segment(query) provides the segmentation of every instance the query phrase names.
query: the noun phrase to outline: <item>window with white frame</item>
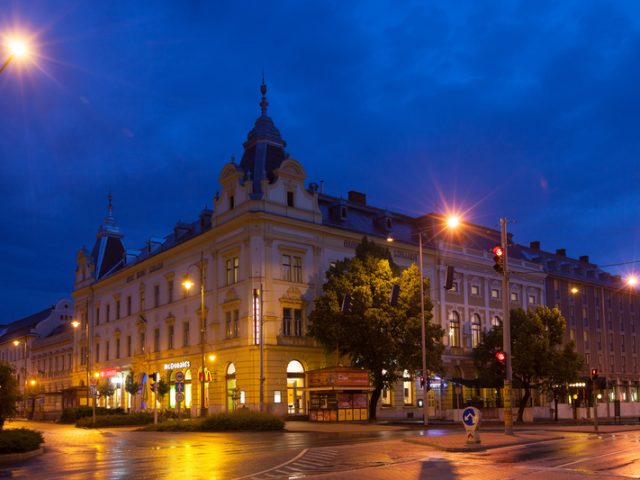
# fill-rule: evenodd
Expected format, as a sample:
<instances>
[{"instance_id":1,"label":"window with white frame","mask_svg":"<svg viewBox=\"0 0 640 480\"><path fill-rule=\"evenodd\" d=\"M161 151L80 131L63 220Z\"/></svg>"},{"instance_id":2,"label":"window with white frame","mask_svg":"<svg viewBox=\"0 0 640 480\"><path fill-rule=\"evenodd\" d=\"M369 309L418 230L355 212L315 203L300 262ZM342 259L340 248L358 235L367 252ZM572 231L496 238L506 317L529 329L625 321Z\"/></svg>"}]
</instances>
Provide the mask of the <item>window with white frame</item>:
<instances>
[{"instance_id":1,"label":"window with white frame","mask_svg":"<svg viewBox=\"0 0 640 480\"><path fill-rule=\"evenodd\" d=\"M535 295L530 295L532 294L528 295L528 302L531 306L532 305L536 303L536 299Z\"/></svg>"},{"instance_id":2,"label":"window with white frame","mask_svg":"<svg viewBox=\"0 0 640 480\"><path fill-rule=\"evenodd\" d=\"M498 289L494 288L492 289L491 290L491 298L494 299L499 299L500 297L500 293Z\"/></svg>"},{"instance_id":3,"label":"window with white frame","mask_svg":"<svg viewBox=\"0 0 640 480\"><path fill-rule=\"evenodd\" d=\"M456 311L452 311L449 315L449 343L451 347L461 347L460 328L460 316Z\"/></svg>"},{"instance_id":4,"label":"window with white frame","mask_svg":"<svg viewBox=\"0 0 640 480\"><path fill-rule=\"evenodd\" d=\"M518 293L516 292L511 292L511 296L510 294L511 300L513 302L517 302L518 300Z\"/></svg>"},{"instance_id":5,"label":"window with white frame","mask_svg":"<svg viewBox=\"0 0 640 480\"><path fill-rule=\"evenodd\" d=\"M405 406L413 405L413 397L414 399L413 391L413 387L414 387L411 376L407 370L404 370L403 375L403 397Z\"/></svg>"}]
</instances>

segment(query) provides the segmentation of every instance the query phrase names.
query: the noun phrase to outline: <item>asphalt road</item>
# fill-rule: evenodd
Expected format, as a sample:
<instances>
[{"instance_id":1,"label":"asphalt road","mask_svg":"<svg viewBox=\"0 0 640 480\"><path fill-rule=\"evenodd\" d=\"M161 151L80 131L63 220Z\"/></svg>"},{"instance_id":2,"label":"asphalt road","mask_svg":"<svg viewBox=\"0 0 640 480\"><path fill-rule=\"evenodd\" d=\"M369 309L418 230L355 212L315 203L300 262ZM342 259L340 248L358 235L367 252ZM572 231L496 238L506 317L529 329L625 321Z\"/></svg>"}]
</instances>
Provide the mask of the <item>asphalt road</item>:
<instances>
[{"instance_id":1,"label":"asphalt road","mask_svg":"<svg viewBox=\"0 0 640 480\"><path fill-rule=\"evenodd\" d=\"M17 465L4 467L3 474L12 478L35 479L219 479L266 480L309 477L328 479L433 479L442 480L465 479L511 479L544 480L589 478L603 479L640 478L640 430L600 435L563 432L563 439L478 452L451 453L403 441L403 437L419 435L419 430L359 433L303 432L231 433L155 433L116 429L102 430L82 430L69 426L46 424L28 425L43 431L46 439L46 453ZM23 426L22 422L13 422L8 428ZM437 432L444 435L450 433L444 430Z\"/></svg>"}]
</instances>

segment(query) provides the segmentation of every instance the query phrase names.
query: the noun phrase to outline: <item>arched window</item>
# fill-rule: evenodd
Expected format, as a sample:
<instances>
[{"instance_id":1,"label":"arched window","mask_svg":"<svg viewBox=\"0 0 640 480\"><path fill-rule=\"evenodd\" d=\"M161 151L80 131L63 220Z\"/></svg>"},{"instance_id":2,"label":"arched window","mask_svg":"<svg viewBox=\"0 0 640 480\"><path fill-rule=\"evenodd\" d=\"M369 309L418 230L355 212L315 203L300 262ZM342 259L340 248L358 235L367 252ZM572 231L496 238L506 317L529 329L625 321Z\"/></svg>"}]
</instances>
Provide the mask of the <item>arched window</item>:
<instances>
[{"instance_id":1,"label":"arched window","mask_svg":"<svg viewBox=\"0 0 640 480\"><path fill-rule=\"evenodd\" d=\"M456 311L452 311L449 315L449 345L452 347L461 347L460 328L460 316Z\"/></svg>"},{"instance_id":2,"label":"arched window","mask_svg":"<svg viewBox=\"0 0 640 480\"><path fill-rule=\"evenodd\" d=\"M471 332L472 348L476 348L479 344L481 340L481 320L479 314L473 314L471 322Z\"/></svg>"},{"instance_id":3,"label":"arched window","mask_svg":"<svg viewBox=\"0 0 640 480\"><path fill-rule=\"evenodd\" d=\"M236 378L236 369L234 364L230 363L227 368L226 375L226 382L227 404L227 411L235 411L238 399L237 385Z\"/></svg>"},{"instance_id":4,"label":"arched window","mask_svg":"<svg viewBox=\"0 0 640 480\"><path fill-rule=\"evenodd\" d=\"M288 414L293 415L304 414L305 406L304 398L305 376L305 372L303 364L295 359L289 362L287 369L287 394Z\"/></svg>"}]
</instances>

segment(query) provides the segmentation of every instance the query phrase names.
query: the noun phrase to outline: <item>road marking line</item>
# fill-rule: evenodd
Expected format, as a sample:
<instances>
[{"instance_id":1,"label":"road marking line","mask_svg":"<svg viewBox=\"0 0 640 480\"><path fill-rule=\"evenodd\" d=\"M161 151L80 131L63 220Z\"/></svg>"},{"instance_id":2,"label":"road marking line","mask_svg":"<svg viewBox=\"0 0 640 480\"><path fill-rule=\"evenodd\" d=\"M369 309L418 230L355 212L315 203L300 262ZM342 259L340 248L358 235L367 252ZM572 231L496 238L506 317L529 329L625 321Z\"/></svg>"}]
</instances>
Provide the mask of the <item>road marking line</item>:
<instances>
[{"instance_id":1,"label":"road marking line","mask_svg":"<svg viewBox=\"0 0 640 480\"><path fill-rule=\"evenodd\" d=\"M284 467L294 462L303 456L309 449L303 449L297 456L292 459L282 463L274 467L261 471L235 478L235 480L238 480L252 478Z\"/></svg>"},{"instance_id":2,"label":"road marking line","mask_svg":"<svg viewBox=\"0 0 640 480\"><path fill-rule=\"evenodd\" d=\"M568 466L588 461L602 458L607 457L612 455L616 455L620 453L627 451L625 450L619 450L617 451L616 451L601 455L597 456L590 456L590 457L575 461L555 466L555 468L564 468Z\"/></svg>"}]
</instances>

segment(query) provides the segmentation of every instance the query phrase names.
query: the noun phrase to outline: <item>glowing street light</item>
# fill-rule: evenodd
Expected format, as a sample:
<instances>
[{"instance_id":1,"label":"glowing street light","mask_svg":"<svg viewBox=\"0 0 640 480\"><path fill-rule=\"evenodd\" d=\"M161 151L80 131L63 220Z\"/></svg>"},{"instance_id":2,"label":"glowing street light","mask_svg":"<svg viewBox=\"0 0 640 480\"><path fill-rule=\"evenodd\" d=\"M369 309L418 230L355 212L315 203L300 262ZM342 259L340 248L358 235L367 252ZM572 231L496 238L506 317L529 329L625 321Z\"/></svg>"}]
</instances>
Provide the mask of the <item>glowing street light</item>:
<instances>
[{"instance_id":1,"label":"glowing street light","mask_svg":"<svg viewBox=\"0 0 640 480\"><path fill-rule=\"evenodd\" d=\"M579 289L575 286L571 288L570 291L571 294L575 294L574 295L579 293Z\"/></svg>"},{"instance_id":2,"label":"glowing street light","mask_svg":"<svg viewBox=\"0 0 640 480\"><path fill-rule=\"evenodd\" d=\"M626 282L628 286L633 287L637 286L639 281L637 276L635 275L631 275L627 277Z\"/></svg>"},{"instance_id":3,"label":"glowing street light","mask_svg":"<svg viewBox=\"0 0 640 480\"><path fill-rule=\"evenodd\" d=\"M11 61L15 59L24 61L29 57L31 52L29 47L27 43L24 39L18 38L12 38L5 42L5 47L8 51L9 55L7 59L4 63L0 68L0 74L4 71L11 62Z\"/></svg>"}]
</instances>

